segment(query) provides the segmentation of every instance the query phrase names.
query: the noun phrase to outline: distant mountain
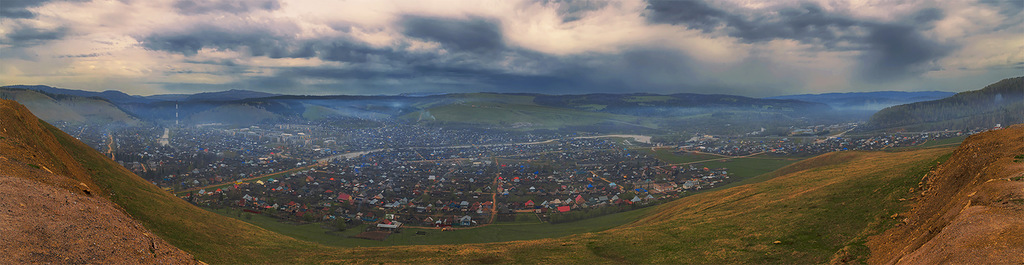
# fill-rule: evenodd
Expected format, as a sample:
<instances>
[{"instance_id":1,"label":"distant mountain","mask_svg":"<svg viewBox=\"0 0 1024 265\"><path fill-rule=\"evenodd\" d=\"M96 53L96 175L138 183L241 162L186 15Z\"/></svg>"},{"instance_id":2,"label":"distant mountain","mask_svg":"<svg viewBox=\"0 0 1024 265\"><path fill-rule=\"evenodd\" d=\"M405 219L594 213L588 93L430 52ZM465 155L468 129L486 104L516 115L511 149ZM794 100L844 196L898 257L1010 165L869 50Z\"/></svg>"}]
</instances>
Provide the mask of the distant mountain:
<instances>
[{"instance_id":1,"label":"distant mountain","mask_svg":"<svg viewBox=\"0 0 1024 265\"><path fill-rule=\"evenodd\" d=\"M283 95L252 91L238 90L193 94L170 94L142 97L110 92L93 92L37 86L26 88L56 95L65 95L105 99L131 115L146 121L161 123L219 123L240 125L287 120L355 119L378 121L388 119L461 126L530 130L543 129L613 130L622 131L665 130L677 131L688 128L709 128L713 131L743 132L764 127L770 128L825 121L821 118L832 111L826 104L794 100L764 99L727 95L681 94L666 95L648 94L598 94L576 95L512 94L486 93L441 94L426 93L391 96L311 96ZM420 118L425 112L430 119Z\"/></svg>"},{"instance_id":2,"label":"distant mountain","mask_svg":"<svg viewBox=\"0 0 1024 265\"><path fill-rule=\"evenodd\" d=\"M102 92L98 92L78 90L58 88L42 85L13 85L3 87L8 88L32 90L55 95L66 95L84 97L97 97L106 99L112 102L121 103L147 103L152 101L145 97L129 95L119 91L113 90L109 90Z\"/></svg>"},{"instance_id":3,"label":"distant mountain","mask_svg":"<svg viewBox=\"0 0 1024 265\"><path fill-rule=\"evenodd\" d=\"M190 94L158 94L160 95L156 95L146 96L145 98L154 100L163 101L182 101L192 95Z\"/></svg>"},{"instance_id":4,"label":"distant mountain","mask_svg":"<svg viewBox=\"0 0 1024 265\"><path fill-rule=\"evenodd\" d=\"M1024 77L1016 77L1002 80L979 90L963 92L944 99L894 106L881 110L871 117L867 125L869 129L902 130L910 130L914 131L923 130L961 129L994 127L997 123L1006 126L1013 124L1024 123Z\"/></svg>"},{"instance_id":5,"label":"distant mountain","mask_svg":"<svg viewBox=\"0 0 1024 265\"><path fill-rule=\"evenodd\" d=\"M0 98L14 100L29 108L38 117L48 122L63 122L93 124L112 124L139 125L142 121L124 111L115 104L101 97L91 97L68 95L54 94L33 90L8 87L1 87L0 92Z\"/></svg>"},{"instance_id":6,"label":"distant mountain","mask_svg":"<svg viewBox=\"0 0 1024 265\"><path fill-rule=\"evenodd\" d=\"M557 107L563 107L619 114L649 116L675 116L725 109L747 110L751 109L782 112L798 112L825 111L831 109L827 106L819 103L780 99L761 99L732 95L698 94L685 93L665 95L642 94L597 94L575 95L537 95L535 102L541 105Z\"/></svg>"},{"instance_id":7,"label":"distant mountain","mask_svg":"<svg viewBox=\"0 0 1024 265\"><path fill-rule=\"evenodd\" d=\"M913 92L891 91L879 91L877 92L828 93L822 94L809 94L789 95L765 98L768 99L786 99L822 103L838 110L867 111L877 111L892 106L911 103L941 99L954 95L956 93L950 92L933 91Z\"/></svg>"},{"instance_id":8,"label":"distant mountain","mask_svg":"<svg viewBox=\"0 0 1024 265\"><path fill-rule=\"evenodd\" d=\"M195 94L187 96L184 100L187 101L233 101L247 99L262 98L280 96L280 94L276 94L253 91L232 89L232 90L216 92L208 92Z\"/></svg>"}]
</instances>

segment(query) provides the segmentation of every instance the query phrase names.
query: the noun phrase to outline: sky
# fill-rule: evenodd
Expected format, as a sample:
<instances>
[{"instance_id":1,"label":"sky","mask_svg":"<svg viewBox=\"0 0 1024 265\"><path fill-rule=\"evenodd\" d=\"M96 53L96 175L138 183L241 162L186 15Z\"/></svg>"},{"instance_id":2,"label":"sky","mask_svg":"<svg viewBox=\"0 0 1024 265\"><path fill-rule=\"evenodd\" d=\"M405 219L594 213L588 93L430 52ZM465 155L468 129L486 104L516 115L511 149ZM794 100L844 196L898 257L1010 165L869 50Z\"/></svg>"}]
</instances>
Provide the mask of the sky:
<instances>
[{"instance_id":1,"label":"sky","mask_svg":"<svg viewBox=\"0 0 1024 265\"><path fill-rule=\"evenodd\" d=\"M136 95L187 93L241 89L286 94L322 95L327 94L379 95L383 94L485 92L568 94L599 93L685 93L730 94L757 97L810 93L876 91L962 91L978 89L1004 78L1024 75L1024 0L923 1L871 0L764 1L726 0L641 1L637 0L593 1L559 0L533 1L377 1L189 0L1 0L0 5L0 85L35 84L94 91L117 90Z\"/></svg>"}]
</instances>

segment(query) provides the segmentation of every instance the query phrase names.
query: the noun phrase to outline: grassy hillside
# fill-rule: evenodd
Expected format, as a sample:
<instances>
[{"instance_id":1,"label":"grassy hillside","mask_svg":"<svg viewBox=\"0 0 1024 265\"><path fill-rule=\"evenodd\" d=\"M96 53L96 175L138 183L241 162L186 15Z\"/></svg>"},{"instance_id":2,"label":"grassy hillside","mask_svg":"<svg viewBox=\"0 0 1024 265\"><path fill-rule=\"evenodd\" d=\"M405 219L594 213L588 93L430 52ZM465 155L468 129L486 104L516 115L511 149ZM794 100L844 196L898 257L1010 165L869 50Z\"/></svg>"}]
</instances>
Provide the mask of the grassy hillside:
<instances>
[{"instance_id":1,"label":"grassy hillside","mask_svg":"<svg viewBox=\"0 0 1024 265\"><path fill-rule=\"evenodd\" d=\"M655 207L636 221L614 229L559 238L482 244L355 248L333 247L295 239L192 206L136 176L99 153L52 126L39 122L57 140L46 148L59 149L68 154L75 154L73 158L57 158L66 167L77 167L125 211L172 244L209 263L316 263L320 262L365 263L390 262L492 263L499 262L528 263L823 263L834 259L864 261L870 253L864 243L867 237L893 227L897 222L891 215L904 211L910 202L898 199L914 199L919 179L950 152L949 147L901 152L851 152L831 153L796 163L759 178L762 182L687 197ZM5 122L4 128L23 126Z\"/></svg>"},{"instance_id":2,"label":"grassy hillside","mask_svg":"<svg viewBox=\"0 0 1024 265\"><path fill-rule=\"evenodd\" d=\"M141 123L138 119L126 113L110 102L102 99L63 95L50 95L31 90L11 88L0 88L0 99L7 99L17 101L31 110L37 117L50 122L65 122L99 124L120 123L133 125Z\"/></svg>"}]
</instances>

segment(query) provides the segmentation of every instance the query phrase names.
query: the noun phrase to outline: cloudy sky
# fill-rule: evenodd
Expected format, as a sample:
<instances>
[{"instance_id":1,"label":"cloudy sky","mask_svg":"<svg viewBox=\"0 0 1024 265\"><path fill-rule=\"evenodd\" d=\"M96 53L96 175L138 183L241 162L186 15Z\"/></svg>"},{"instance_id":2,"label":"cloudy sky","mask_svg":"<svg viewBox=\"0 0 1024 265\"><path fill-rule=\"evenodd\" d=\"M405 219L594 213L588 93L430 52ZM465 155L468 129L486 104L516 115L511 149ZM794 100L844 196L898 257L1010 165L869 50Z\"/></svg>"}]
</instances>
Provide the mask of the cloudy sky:
<instances>
[{"instance_id":1,"label":"cloudy sky","mask_svg":"<svg viewBox=\"0 0 1024 265\"><path fill-rule=\"evenodd\" d=\"M531 1L316 1L267 0L155 0L85 1L1 0L0 5L0 85L35 84L98 91L114 89L141 95L243 89L292 94L387 94L433 92L530 92L565 94L606 92L693 93L735 94L755 97L802 93L892 90L928 90L961 91L979 88L1003 78L1024 75L1024 0L920 1L871 0L861 1L816 0L806 1L687 0L679 1L587 1L565 0Z\"/></svg>"}]
</instances>

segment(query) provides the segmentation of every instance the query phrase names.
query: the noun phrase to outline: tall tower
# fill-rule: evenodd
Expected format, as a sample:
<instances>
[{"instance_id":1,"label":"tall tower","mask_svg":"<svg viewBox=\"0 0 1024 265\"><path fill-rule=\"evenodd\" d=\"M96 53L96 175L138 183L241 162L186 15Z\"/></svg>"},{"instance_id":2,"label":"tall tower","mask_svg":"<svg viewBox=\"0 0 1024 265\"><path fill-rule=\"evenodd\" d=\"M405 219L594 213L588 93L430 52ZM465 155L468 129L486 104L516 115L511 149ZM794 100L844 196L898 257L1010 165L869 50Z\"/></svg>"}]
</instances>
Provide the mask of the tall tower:
<instances>
[{"instance_id":1,"label":"tall tower","mask_svg":"<svg viewBox=\"0 0 1024 265\"><path fill-rule=\"evenodd\" d=\"M177 127L179 124L179 119L178 121L179 116L178 109L178 105L176 102L175 107L175 118L176 120L175 123Z\"/></svg>"}]
</instances>

